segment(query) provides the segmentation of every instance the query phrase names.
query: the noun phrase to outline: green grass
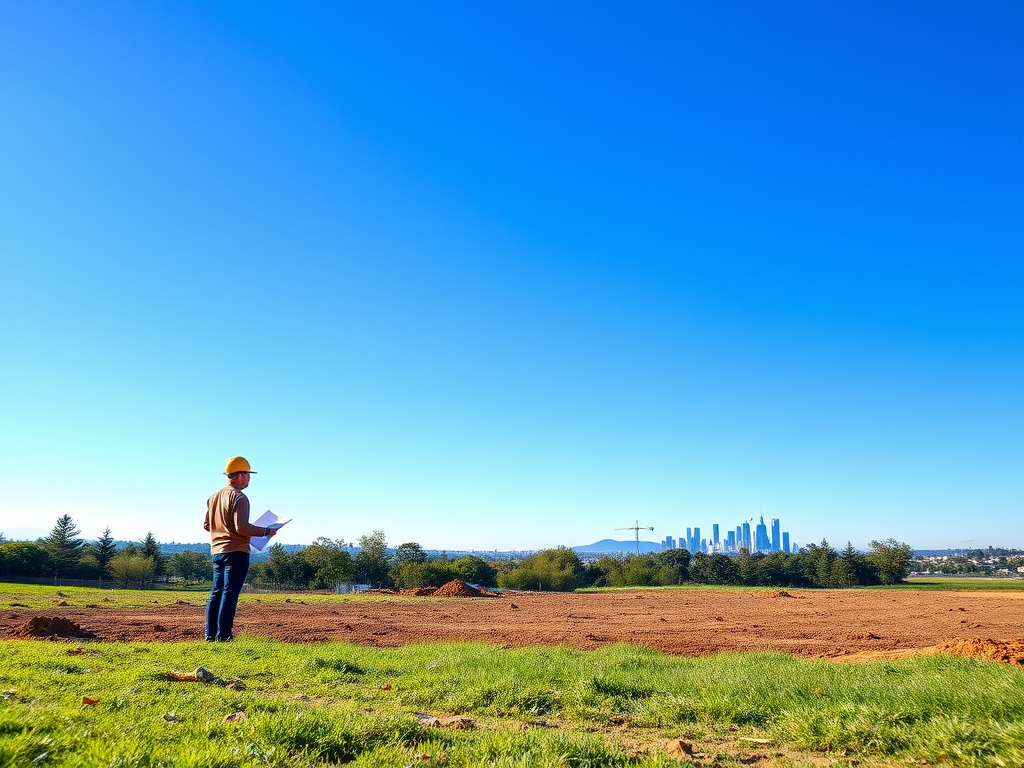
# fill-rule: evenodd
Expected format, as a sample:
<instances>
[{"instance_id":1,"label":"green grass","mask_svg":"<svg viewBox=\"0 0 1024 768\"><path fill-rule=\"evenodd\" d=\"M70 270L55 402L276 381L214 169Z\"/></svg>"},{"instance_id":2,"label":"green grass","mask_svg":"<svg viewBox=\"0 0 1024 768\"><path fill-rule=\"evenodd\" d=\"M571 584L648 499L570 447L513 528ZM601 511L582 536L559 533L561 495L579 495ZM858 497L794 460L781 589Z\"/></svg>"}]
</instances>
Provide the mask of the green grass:
<instances>
[{"instance_id":1,"label":"green grass","mask_svg":"<svg viewBox=\"0 0 1024 768\"><path fill-rule=\"evenodd\" d=\"M1000 579L984 577L954 577L930 576L928 577L909 577L903 584L853 588L851 591L867 590L902 590L947 591L974 590L979 591L1024 591L1024 579ZM775 591L781 587L694 584L689 582L681 585L655 586L600 587L581 588L575 591L579 593L598 592L611 592L645 590L717 590L740 591ZM811 588L783 587L788 591L803 590L814 592L818 590Z\"/></svg>"},{"instance_id":2,"label":"green grass","mask_svg":"<svg viewBox=\"0 0 1024 768\"><path fill-rule=\"evenodd\" d=\"M386 766L647 766L679 764L651 746L670 736L690 740L704 756L693 761L739 766L751 751L766 756L760 765L848 765L851 756L866 766L912 762L956 766L1020 765L1024 760L1024 670L990 662L935 655L861 665L802 660L779 654L725 654L690 660L624 644L586 653L566 648L503 649L479 644L425 644L385 650L338 643L297 645L246 637L230 645L85 643L83 655L68 655L74 645L40 641L0 642L0 688L10 691L0 703L0 765L27 768L38 766L139 766ZM246 690L168 680L168 670L190 671L201 664L222 678L244 681ZM465 732L420 725L415 713L469 715L478 727ZM223 718L238 711L248 714L244 722L226 723ZM94 706L82 705L83 695L99 701ZM426 753L430 763L413 759Z\"/></svg>"},{"instance_id":3,"label":"green grass","mask_svg":"<svg viewBox=\"0 0 1024 768\"><path fill-rule=\"evenodd\" d=\"M1010 579L985 577L943 576L924 576L922 577L909 577L905 584L894 585L883 588L888 589L906 589L930 591L965 590L998 591L1024 591L1024 579Z\"/></svg>"},{"instance_id":4,"label":"green grass","mask_svg":"<svg viewBox=\"0 0 1024 768\"><path fill-rule=\"evenodd\" d=\"M0 609L23 607L35 610L49 609L62 602L70 606L88 606L126 608L174 604L179 601L204 606L210 589L200 590L149 589L144 590L103 589L3 583L0 595ZM328 594L297 593L293 594L241 594L239 604L254 602L270 603L299 602L314 604L336 604L340 601L351 600L365 601L407 599L411 600L424 599L390 595Z\"/></svg>"}]
</instances>

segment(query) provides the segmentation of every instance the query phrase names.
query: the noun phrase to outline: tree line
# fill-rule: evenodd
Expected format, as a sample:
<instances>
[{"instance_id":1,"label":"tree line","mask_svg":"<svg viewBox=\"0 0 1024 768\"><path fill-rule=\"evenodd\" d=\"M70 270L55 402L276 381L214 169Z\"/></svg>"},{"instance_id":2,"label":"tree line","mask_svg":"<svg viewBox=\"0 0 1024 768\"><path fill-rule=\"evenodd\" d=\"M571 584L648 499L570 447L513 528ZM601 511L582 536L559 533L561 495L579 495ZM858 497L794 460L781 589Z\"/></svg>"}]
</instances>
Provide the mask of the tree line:
<instances>
[{"instance_id":1,"label":"tree line","mask_svg":"<svg viewBox=\"0 0 1024 768\"><path fill-rule=\"evenodd\" d=\"M744 550L736 556L698 552L692 555L686 549L673 549L650 554L601 557L587 564L572 550L565 547L541 551L497 576L499 586L514 589L565 591L590 587L660 586L688 583L715 585L839 588L901 583L909 573L912 557L911 546L892 539L872 541L869 553L861 553L849 545L839 552L824 539L819 545L808 545L797 553L752 554Z\"/></svg>"},{"instance_id":2,"label":"tree line","mask_svg":"<svg viewBox=\"0 0 1024 768\"><path fill-rule=\"evenodd\" d=\"M909 574L912 562L911 546L892 539L871 542L871 550L865 555L849 545L839 552L826 541L807 546L797 553L751 554L743 550L737 557L675 549L645 555L604 556L586 564L575 551L565 547L543 550L519 562L489 562L470 554L456 559L429 556L417 542L407 542L390 551L383 531L359 537L357 554L352 555L346 542L322 537L295 553L278 544L270 547L267 560L252 564L248 581L254 585L304 589L332 588L345 583L358 583L377 588L438 587L456 578L473 584L523 590L565 591L590 587L660 586L685 583L756 586L840 588L900 583ZM0 536L0 576L32 576L93 579L108 577L124 584L168 577L194 582L209 580L212 568L210 554L185 550L165 557L151 532L141 541L118 550L108 526L96 542L84 543L70 515L63 515L48 536L33 542L4 542Z\"/></svg>"},{"instance_id":3,"label":"tree line","mask_svg":"<svg viewBox=\"0 0 1024 768\"><path fill-rule=\"evenodd\" d=\"M159 544L150 531L143 540L118 549L109 527L105 528L97 542L85 543L69 514L59 518L49 535L34 542L6 542L0 536L0 576L13 576L97 579L109 578L122 583L151 581L157 578L171 576L187 581L198 581L209 578L212 568L211 558L208 554L190 551L179 552L168 557L161 552Z\"/></svg>"},{"instance_id":4,"label":"tree line","mask_svg":"<svg viewBox=\"0 0 1024 768\"><path fill-rule=\"evenodd\" d=\"M378 530L358 538L358 553L352 556L343 542L321 538L299 552L290 553L281 545L271 546L268 561L252 564L250 580L254 586L273 585L299 589L308 588L331 588L338 584L349 583L365 584L375 588L411 588L439 586L456 579L479 585L496 586L496 568L481 558L469 555L453 560L444 556L431 558L419 543L404 542L390 552L384 532Z\"/></svg>"}]
</instances>

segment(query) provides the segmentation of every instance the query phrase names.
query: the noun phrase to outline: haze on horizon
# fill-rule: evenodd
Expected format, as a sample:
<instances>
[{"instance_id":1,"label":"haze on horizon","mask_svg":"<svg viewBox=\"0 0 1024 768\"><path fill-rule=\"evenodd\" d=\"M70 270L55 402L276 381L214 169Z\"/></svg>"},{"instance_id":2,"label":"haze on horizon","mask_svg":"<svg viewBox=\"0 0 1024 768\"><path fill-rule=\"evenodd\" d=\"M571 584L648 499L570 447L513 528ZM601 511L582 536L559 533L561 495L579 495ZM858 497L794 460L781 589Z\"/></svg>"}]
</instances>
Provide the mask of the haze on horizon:
<instances>
[{"instance_id":1,"label":"haze on horizon","mask_svg":"<svg viewBox=\"0 0 1024 768\"><path fill-rule=\"evenodd\" d=\"M0 6L0 527L10 539L43 536L67 512L90 539L108 525L118 540L203 541L202 512L229 456L246 455L258 472L248 492L254 508L292 516L282 544L386 532L391 545L413 540L430 549L536 549L616 538L635 520L655 528L651 538L775 517L799 544L895 538L921 549L1024 545L1024 5L1017 2L807 2L473 3L183 2L56 4L9 0Z\"/></svg>"}]
</instances>

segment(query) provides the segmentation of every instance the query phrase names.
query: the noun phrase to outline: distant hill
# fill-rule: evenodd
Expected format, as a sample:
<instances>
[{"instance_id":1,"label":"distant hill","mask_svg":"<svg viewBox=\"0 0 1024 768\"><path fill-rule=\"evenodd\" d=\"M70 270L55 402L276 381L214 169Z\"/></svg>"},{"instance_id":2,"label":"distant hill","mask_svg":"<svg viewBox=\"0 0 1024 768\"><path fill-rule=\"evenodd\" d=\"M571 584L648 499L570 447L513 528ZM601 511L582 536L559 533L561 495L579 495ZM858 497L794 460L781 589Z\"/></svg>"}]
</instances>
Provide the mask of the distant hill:
<instances>
[{"instance_id":1,"label":"distant hill","mask_svg":"<svg viewBox=\"0 0 1024 768\"><path fill-rule=\"evenodd\" d=\"M635 553L637 548L636 540L622 541L605 539L589 545L583 545L571 547L576 553ZM639 553L661 552L661 544L659 543L640 540L639 545Z\"/></svg>"}]
</instances>

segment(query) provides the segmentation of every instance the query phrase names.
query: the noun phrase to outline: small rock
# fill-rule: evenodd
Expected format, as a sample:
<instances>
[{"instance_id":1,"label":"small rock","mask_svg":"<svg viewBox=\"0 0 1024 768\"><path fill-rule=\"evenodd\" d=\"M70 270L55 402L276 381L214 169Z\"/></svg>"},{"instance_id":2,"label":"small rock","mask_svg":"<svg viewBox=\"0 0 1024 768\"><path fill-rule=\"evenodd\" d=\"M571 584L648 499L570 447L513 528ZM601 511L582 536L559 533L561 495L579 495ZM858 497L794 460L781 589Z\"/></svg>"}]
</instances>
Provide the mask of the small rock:
<instances>
[{"instance_id":1,"label":"small rock","mask_svg":"<svg viewBox=\"0 0 1024 768\"><path fill-rule=\"evenodd\" d=\"M473 720L468 717L461 715L455 715L446 717L439 718L440 727L456 729L462 730L475 728L475 724Z\"/></svg>"},{"instance_id":2,"label":"small rock","mask_svg":"<svg viewBox=\"0 0 1024 768\"><path fill-rule=\"evenodd\" d=\"M204 667L200 666L194 672L196 680L203 682L212 682L217 679L215 675Z\"/></svg>"},{"instance_id":3,"label":"small rock","mask_svg":"<svg viewBox=\"0 0 1024 768\"><path fill-rule=\"evenodd\" d=\"M228 715L224 718L223 722L228 723L245 722L248 718L248 714L242 711L240 711Z\"/></svg>"},{"instance_id":4,"label":"small rock","mask_svg":"<svg viewBox=\"0 0 1024 768\"><path fill-rule=\"evenodd\" d=\"M162 719L170 723L174 723L177 722L176 711L171 710L173 711L166 713L162 715Z\"/></svg>"}]
</instances>

